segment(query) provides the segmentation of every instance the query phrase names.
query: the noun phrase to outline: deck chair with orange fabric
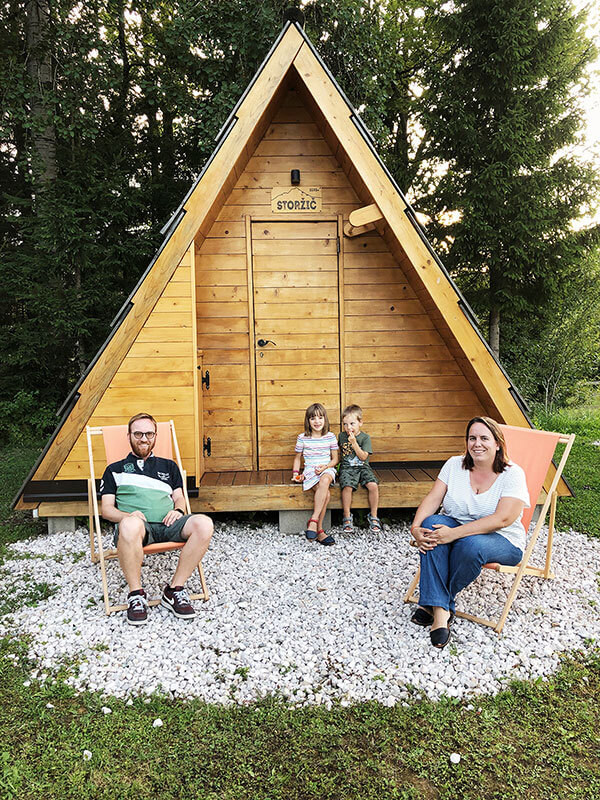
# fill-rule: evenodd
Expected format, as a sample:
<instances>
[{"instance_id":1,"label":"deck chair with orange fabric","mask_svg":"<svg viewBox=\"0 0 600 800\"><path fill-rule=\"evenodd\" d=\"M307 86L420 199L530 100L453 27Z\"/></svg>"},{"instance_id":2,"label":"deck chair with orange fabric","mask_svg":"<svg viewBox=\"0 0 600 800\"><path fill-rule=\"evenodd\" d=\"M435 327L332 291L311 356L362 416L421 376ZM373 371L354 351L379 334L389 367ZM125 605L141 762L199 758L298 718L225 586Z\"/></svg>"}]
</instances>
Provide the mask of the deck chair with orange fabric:
<instances>
[{"instance_id":1,"label":"deck chair with orange fabric","mask_svg":"<svg viewBox=\"0 0 600 800\"><path fill-rule=\"evenodd\" d=\"M89 461L88 498L91 562L100 564L105 609L106 615L127 609L127 605L123 604L112 605L109 598L105 561L118 557L115 548L104 548L103 544L96 483L96 475L101 476L106 466L127 456L130 451L128 436L128 425L123 425L95 427L86 426L86 433ZM183 490L186 514L190 514L191 510L186 482L186 473L183 469L173 420L166 422L158 422L156 442L153 451L155 455L170 459L177 463L183 479ZM165 542L146 545L143 549L145 555L182 549L185 543L173 542ZM189 595L191 600L197 599L208 600L208 592L202 564L198 563L197 568L201 585L202 593ZM102 437L104 448L95 448L93 440L97 435ZM160 597L148 600L148 605L153 606L161 602ZM103 464L102 469L96 472L95 463Z\"/></svg>"},{"instance_id":2,"label":"deck chair with orange fabric","mask_svg":"<svg viewBox=\"0 0 600 800\"><path fill-rule=\"evenodd\" d=\"M537 502L550 474L553 457L558 443L565 443L565 449L551 479L538 519L532 532L520 563L515 566L508 566L495 563L484 564L484 568L515 575L501 614L497 619L487 619L464 612L456 611L457 616L491 627L500 634L524 574L546 579L554 577L551 568L552 547L557 499L557 488L575 437L574 433L570 435L505 425L500 425L506 441L508 455L511 460L522 467L525 472L531 507L524 509L522 519L523 526L527 532L533 517ZM529 562L546 518L550 509L545 559L543 566L535 566ZM414 595L419 579L419 568L404 598L404 602L418 602L418 598Z\"/></svg>"}]
</instances>

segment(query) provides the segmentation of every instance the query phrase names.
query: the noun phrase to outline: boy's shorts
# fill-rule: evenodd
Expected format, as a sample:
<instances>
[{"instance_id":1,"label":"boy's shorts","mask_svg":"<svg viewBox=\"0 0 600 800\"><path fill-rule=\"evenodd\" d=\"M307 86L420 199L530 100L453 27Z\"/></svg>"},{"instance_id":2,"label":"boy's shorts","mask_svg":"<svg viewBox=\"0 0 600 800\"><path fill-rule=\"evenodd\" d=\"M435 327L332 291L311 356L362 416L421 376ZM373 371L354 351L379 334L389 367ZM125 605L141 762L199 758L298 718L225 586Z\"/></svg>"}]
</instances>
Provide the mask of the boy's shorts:
<instances>
[{"instance_id":1,"label":"boy's shorts","mask_svg":"<svg viewBox=\"0 0 600 800\"><path fill-rule=\"evenodd\" d=\"M350 487L355 491L359 484L364 487L367 483L372 482L378 484L379 482L370 466L367 463L360 466L341 466L339 474L339 484L341 488Z\"/></svg>"},{"instance_id":2,"label":"boy's shorts","mask_svg":"<svg viewBox=\"0 0 600 800\"><path fill-rule=\"evenodd\" d=\"M160 522L152 522L144 521L145 533L143 541L143 546L156 543L173 542L182 542L187 541L181 537L181 533L187 521L192 515L180 515L180 518L168 526ZM118 524L114 526L113 546L117 546L119 532L118 529Z\"/></svg>"}]
</instances>

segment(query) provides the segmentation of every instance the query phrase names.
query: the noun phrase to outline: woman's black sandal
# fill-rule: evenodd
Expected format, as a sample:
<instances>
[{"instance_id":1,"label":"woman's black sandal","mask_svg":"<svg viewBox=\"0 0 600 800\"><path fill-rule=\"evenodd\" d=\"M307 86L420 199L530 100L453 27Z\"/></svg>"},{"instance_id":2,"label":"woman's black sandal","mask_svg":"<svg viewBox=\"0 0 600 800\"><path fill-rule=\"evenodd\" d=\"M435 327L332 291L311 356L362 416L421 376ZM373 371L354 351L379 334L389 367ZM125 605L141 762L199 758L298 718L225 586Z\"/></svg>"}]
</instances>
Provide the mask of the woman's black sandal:
<instances>
[{"instance_id":1,"label":"woman's black sandal","mask_svg":"<svg viewBox=\"0 0 600 800\"><path fill-rule=\"evenodd\" d=\"M427 627L431 625L433 621L433 615L428 611L424 608L417 608L414 612L411 617L411 622L415 624L423 627Z\"/></svg>"},{"instance_id":2,"label":"woman's black sandal","mask_svg":"<svg viewBox=\"0 0 600 800\"><path fill-rule=\"evenodd\" d=\"M431 643L435 648L441 649L445 647L448 643L450 639L450 630L448 626L439 628L430 631L430 637Z\"/></svg>"},{"instance_id":3,"label":"woman's black sandal","mask_svg":"<svg viewBox=\"0 0 600 800\"><path fill-rule=\"evenodd\" d=\"M450 614L446 627L438 628L430 631L430 640L432 645L437 648L440 649L444 648L450 640L450 626L454 620L455 615L452 611Z\"/></svg>"}]
</instances>

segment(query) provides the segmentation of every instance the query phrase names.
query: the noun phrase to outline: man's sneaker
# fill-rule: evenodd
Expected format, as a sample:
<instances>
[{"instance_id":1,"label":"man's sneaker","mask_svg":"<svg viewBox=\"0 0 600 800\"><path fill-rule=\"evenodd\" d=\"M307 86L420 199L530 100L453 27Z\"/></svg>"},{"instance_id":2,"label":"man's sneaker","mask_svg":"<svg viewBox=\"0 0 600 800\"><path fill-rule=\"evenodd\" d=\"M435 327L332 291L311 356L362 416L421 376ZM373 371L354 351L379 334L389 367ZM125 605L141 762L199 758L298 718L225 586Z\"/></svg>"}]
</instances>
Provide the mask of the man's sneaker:
<instances>
[{"instance_id":1,"label":"man's sneaker","mask_svg":"<svg viewBox=\"0 0 600 800\"><path fill-rule=\"evenodd\" d=\"M127 622L132 625L142 625L146 623L148 619L148 605L145 592L142 588L129 593L128 598Z\"/></svg>"},{"instance_id":2,"label":"man's sneaker","mask_svg":"<svg viewBox=\"0 0 600 800\"><path fill-rule=\"evenodd\" d=\"M171 587L166 585L161 600L161 605L169 610L177 617L185 619L191 619L195 617L196 613L190 602L189 596L183 586L179 586Z\"/></svg>"}]
</instances>

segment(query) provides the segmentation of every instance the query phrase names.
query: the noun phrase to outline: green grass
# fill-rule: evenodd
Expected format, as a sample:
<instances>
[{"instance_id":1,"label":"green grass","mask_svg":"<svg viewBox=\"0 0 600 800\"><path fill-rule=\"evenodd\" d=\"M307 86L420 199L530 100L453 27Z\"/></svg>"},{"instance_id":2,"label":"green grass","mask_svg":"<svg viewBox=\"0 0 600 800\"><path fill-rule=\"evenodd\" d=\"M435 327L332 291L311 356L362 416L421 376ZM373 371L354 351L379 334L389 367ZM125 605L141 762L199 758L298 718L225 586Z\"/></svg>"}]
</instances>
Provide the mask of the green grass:
<instances>
[{"instance_id":1,"label":"green grass","mask_svg":"<svg viewBox=\"0 0 600 800\"><path fill-rule=\"evenodd\" d=\"M373 702L347 707L294 709L272 700L247 707L218 707L198 702L180 703L153 696L148 705L140 698L131 705L89 693L77 694L62 683L22 686L28 675L25 661L15 663L6 656L15 647L5 641L0 651L0 682L3 694L0 710L0 797L22 800L117 799L183 798L209 800L300 800L338 798L365 800L435 798L447 800L581 798L600 797L600 709L595 699L600 695L600 657L593 655L566 662L551 682L517 683L497 697L476 699L473 710L448 700L436 703L414 701L407 706L388 709ZM457 767L448 761L452 751L462 755ZM103 704L113 709L109 716L101 712ZM83 750L92 752L92 760L84 761ZM158 729L151 724L159 717L164 725Z\"/></svg>"},{"instance_id":2,"label":"green grass","mask_svg":"<svg viewBox=\"0 0 600 800\"><path fill-rule=\"evenodd\" d=\"M558 501L556 526L559 530L569 528L600 538L600 447L592 443L600 440L600 406L597 401L587 406L576 409L567 409L549 414L539 412L534 419L538 427L563 433L576 433L576 438L564 471L564 475L575 494L575 498L565 498ZM562 452L562 445L557 450L558 457Z\"/></svg>"},{"instance_id":3,"label":"green grass","mask_svg":"<svg viewBox=\"0 0 600 800\"><path fill-rule=\"evenodd\" d=\"M41 448L31 443L12 443L0 450L0 563L6 554L6 545L37 534L42 533L47 529L44 522L40 520L33 520L30 511L12 511L10 505L19 488L39 454Z\"/></svg>"},{"instance_id":4,"label":"green grass","mask_svg":"<svg viewBox=\"0 0 600 800\"><path fill-rule=\"evenodd\" d=\"M52 683L26 685L32 665L25 661L23 641L0 639L0 799L5 800L78 800L184 798L191 800L363 800L395 798L399 800L551 800L600 798L600 653L575 653L549 681L521 682L494 698L476 698L470 711L466 703L418 701L390 709L371 702L348 707L294 709L273 699L245 707L212 706L198 701L176 702L157 695L130 705L92 693L75 693L60 677ZM565 412L537 419L539 426L578 434L566 473L577 494L574 500L560 502L558 527L571 526L595 536L600 535L599 498L600 450L590 443L600 438L600 422L594 409ZM26 513L10 512L8 505L36 456L35 446L5 448L0 459L0 561L5 545L46 530ZM455 766L448 761L452 751L461 754L461 763ZM25 588L22 601L29 601L32 587ZM83 750L92 751L92 760L84 761ZM101 712L103 704L113 709L109 716ZM163 727L151 726L156 717L162 719Z\"/></svg>"}]
</instances>

